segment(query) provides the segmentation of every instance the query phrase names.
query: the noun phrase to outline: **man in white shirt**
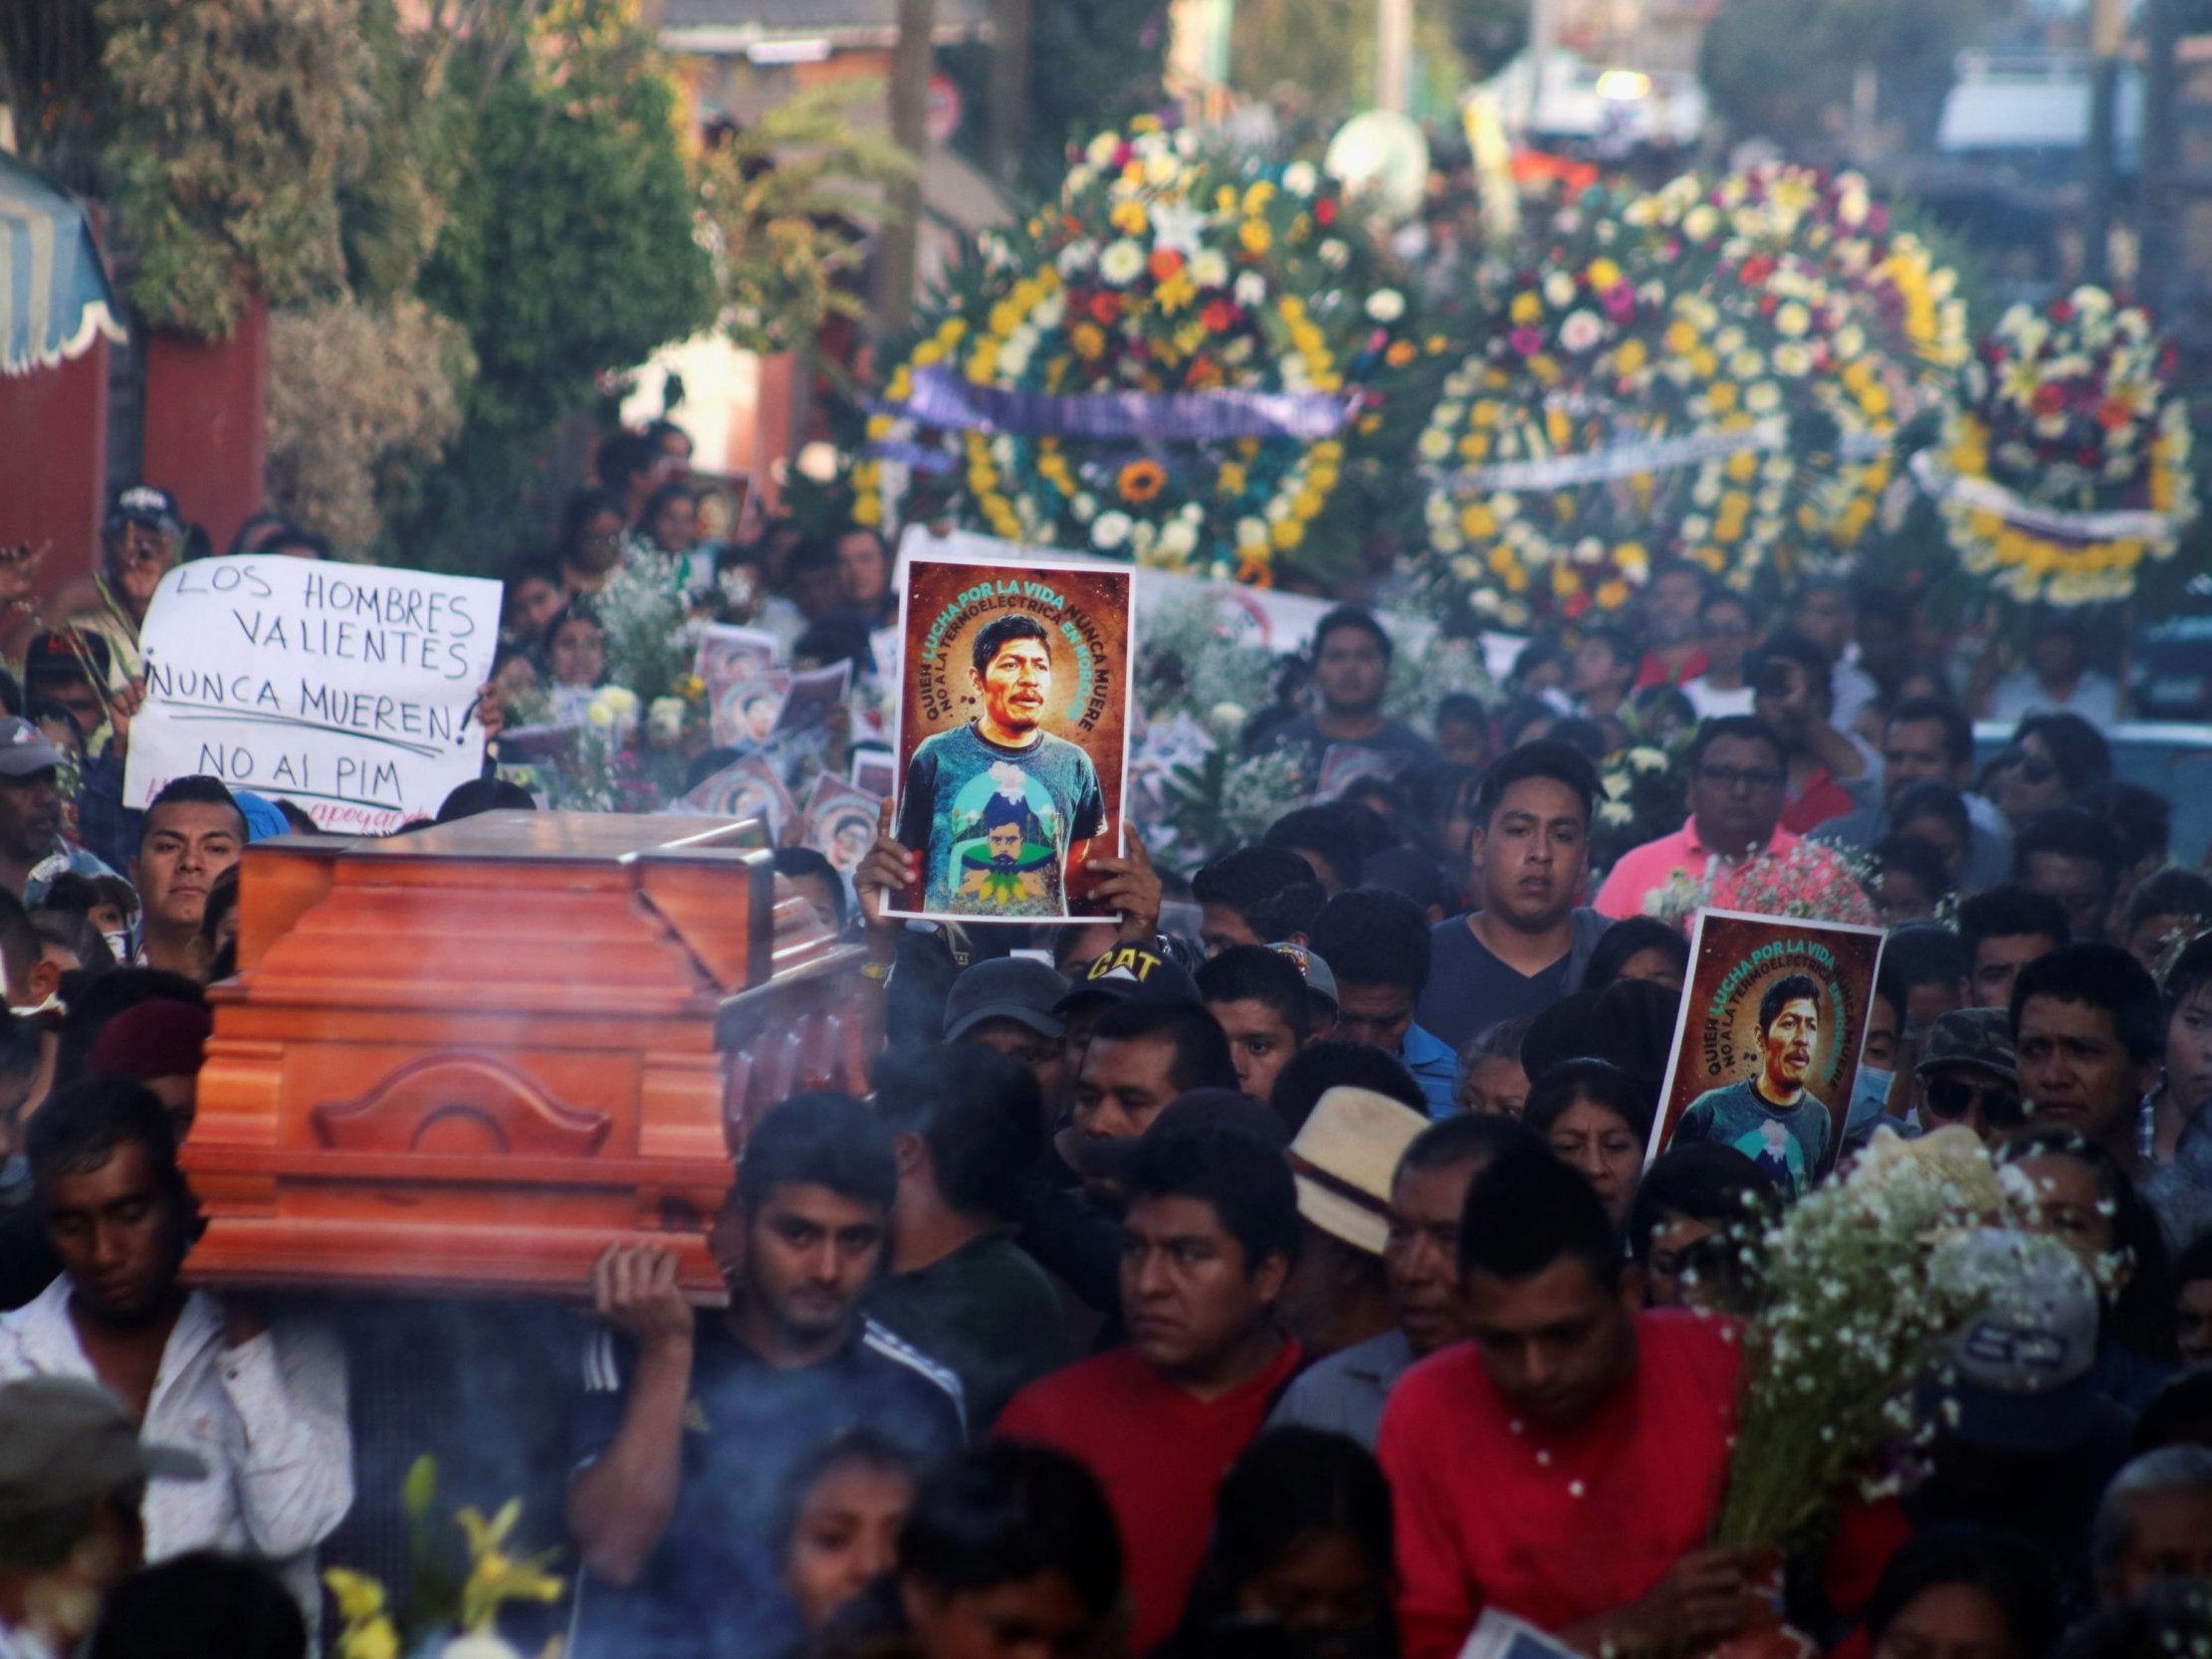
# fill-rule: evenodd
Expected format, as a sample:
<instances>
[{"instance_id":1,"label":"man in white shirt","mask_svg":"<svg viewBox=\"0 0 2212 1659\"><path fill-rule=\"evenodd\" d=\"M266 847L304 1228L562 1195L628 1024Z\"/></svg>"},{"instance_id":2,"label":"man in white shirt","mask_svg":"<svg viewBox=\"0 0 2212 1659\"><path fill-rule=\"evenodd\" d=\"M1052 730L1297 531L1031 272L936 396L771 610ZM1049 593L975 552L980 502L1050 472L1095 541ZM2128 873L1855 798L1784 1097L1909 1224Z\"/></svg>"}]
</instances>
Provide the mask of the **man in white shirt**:
<instances>
[{"instance_id":1,"label":"man in white shirt","mask_svg":"<svg viewBox=\"0 0 2212 1659\"><path fill-rule=\"evenodd\" d=\"M147 1559L156 1561L199 1549L256 1557L279 1569L312 1618L320 1602L314 1551L341 1522L353 1497L343 1354L329 1334L287 1322L272 1325L246 1303L183 1288L178 1277L192 1234L193 1203L177 1164L171 1122L155 1097L134 1082L105 1079L79 1083L44 1105L29 1124L28 1148L36 1205L64 1271L36 1300L0 1320L0 1382L41 1375L97 1382L122 1401L148 1442L183 1446L204 1461L214 1478L189 1486L167 1483L149 1491L141 1508Z\"/></svg>"}]
</instances>

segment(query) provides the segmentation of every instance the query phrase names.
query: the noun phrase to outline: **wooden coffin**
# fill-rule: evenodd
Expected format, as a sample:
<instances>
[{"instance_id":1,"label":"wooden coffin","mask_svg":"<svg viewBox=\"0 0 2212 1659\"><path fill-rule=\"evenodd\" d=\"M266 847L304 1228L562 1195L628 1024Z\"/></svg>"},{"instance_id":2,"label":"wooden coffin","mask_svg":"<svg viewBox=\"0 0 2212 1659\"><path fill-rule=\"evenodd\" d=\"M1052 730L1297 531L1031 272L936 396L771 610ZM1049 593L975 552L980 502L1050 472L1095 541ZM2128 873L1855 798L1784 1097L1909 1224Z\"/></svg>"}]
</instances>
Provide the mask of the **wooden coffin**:
<instances>
[{"instance_id":1,"label":"wooden coffin","mask_svg":"<svg viewBox=\"0 0 2212 1659\"><path fill-rule=\"evenodd\" d=\"M505 812L381 841L284 837L250 846L242 864L238 976L209 989L216 1018L182 1161L210 1225L188 1260L189 1277L208 1285L587 1297L591 1262L615 1240L675 1246L687 1291L703 1303L724 1295L704 1240L752 1117L799 1087L860 1088L865 1063L854 948L836 945L805 903L776 882L756 825L707 818Z\"/></svg>"}]
</instances>

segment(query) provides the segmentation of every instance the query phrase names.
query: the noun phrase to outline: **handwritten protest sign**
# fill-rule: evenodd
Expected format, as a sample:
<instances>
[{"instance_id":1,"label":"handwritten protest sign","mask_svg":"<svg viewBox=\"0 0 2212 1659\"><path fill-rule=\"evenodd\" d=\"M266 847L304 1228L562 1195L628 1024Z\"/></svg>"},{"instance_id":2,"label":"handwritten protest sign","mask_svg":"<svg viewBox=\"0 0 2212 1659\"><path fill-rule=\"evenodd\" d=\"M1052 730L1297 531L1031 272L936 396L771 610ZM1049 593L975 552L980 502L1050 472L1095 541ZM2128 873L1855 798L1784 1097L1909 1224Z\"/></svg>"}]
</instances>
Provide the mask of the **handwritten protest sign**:
<instances>
[{"instance_id":1,"label":"handwritten protest sign","mask_svg":"<svg viewBox=\"0 0 2212 1659\"><path fill-rule=\"evenodd\" d=\"M480 774L485 737L473 715L478 690L489 678L502 597L498 581L285 557L249 555L189 562L167 573L155 594L141 635L147 698L131 726L124 803L141 808L175 776L206 773L239 788L296 801L328 831L385 834L411 817L432 815L453 787Z\"/></svg>"}]
</instances>

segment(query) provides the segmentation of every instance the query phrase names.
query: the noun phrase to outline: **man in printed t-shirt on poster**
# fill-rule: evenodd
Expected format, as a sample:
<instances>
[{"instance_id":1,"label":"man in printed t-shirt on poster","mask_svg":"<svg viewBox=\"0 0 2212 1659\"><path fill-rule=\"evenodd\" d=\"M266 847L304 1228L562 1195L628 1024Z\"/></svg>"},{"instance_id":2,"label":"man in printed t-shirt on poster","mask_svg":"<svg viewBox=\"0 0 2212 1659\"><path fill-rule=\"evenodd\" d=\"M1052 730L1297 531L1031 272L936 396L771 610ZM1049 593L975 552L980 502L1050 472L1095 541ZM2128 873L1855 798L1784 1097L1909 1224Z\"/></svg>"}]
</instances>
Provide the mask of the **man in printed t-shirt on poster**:
<instances>
[{"instance_id":1,"label":"man in printed t-shirt on poster","mask_svg":"<svg viewBox=\"0 0 2212 1659\"><path fill-rule=\"evenodd\" d=\"M926 912L981 916L1055 917L1066 915L1066 871L1084 860L1088 842L1106 827L1106 805L1094 762L1081 746L1040 728L1054 690L1049 631L1038 619L1017 612L987 623L975 636L970 677L985 706L976 721L926 738L913 752L902 795L898 841L922 858Z\"/></svg>"}]
</instances>

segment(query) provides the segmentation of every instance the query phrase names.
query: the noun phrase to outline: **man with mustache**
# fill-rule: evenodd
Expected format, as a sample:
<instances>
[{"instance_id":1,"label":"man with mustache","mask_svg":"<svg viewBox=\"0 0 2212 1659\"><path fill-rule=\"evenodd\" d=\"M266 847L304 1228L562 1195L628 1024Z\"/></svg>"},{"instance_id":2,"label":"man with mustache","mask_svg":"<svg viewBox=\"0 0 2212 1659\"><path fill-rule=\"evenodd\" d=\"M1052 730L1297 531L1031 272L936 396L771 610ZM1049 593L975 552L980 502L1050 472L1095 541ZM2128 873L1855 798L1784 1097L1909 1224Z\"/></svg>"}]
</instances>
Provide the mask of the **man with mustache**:
<instances>
[{"instance_id":1,"label":"man with mustache","mask_svg":"<svg viewBox=\"0 0 2212 1659\"><path fill-rule=\"evenodd\" d=\"M1096 768L1083 748L1042 728L1055 692L1049 631L1037 617L1015 612L989 622L977 632L971 652L971 683L984 708L965 726L933 734L916 747L901 792L897 842L917 863L927 912L1003 916L1064 916L1070 873L1086 860L1089 842L1106 830L1107 812ZM1039 831L1051 836L1053 856L1036 871L1035 892L1009 897L998 884L965 882L962 850L955 842L985 841L985 873L998 849L988 845L989 803L1004 797L1009 780L1022 786L1023 801L1038 804L1034 784L1050 802L1050 813L1033 815ZM974 785L989 776L995 785L983 801L973 799Z\"/></svg>"},{"instance_id":2,"label":"man with mustache","mask_svg":"<svg viewBox=\"0 0 2212 1659\"><path fill-rule=\"evenodd\" d=\"M10 895L35 906L56 876L66 872L87 876L113 875L106 864L64 838L64 799L58 775L64 757L36 725L20 719L0 716L0 883Z\"/></svg>"},{"instance_id":3,"label":"man with mustache","mask_svg":"<svg viewBox=\"0 0 2212 1659\"><path fill-rule=\"evenodd\" d=\"M1776 980L1761 997L1758 1016L1758 1069L1752 1077L1708 1091L1688 1106L1676 1133L1676 1142L1714 1141L1738 1147L1770 1175L1788 1199L1807 1189L1820 1172L1832 1133L1830 1110L1805 1084L1820 1033L1821 986L1809 975L1793 972Z\"/></svg>"}]
</instances>

